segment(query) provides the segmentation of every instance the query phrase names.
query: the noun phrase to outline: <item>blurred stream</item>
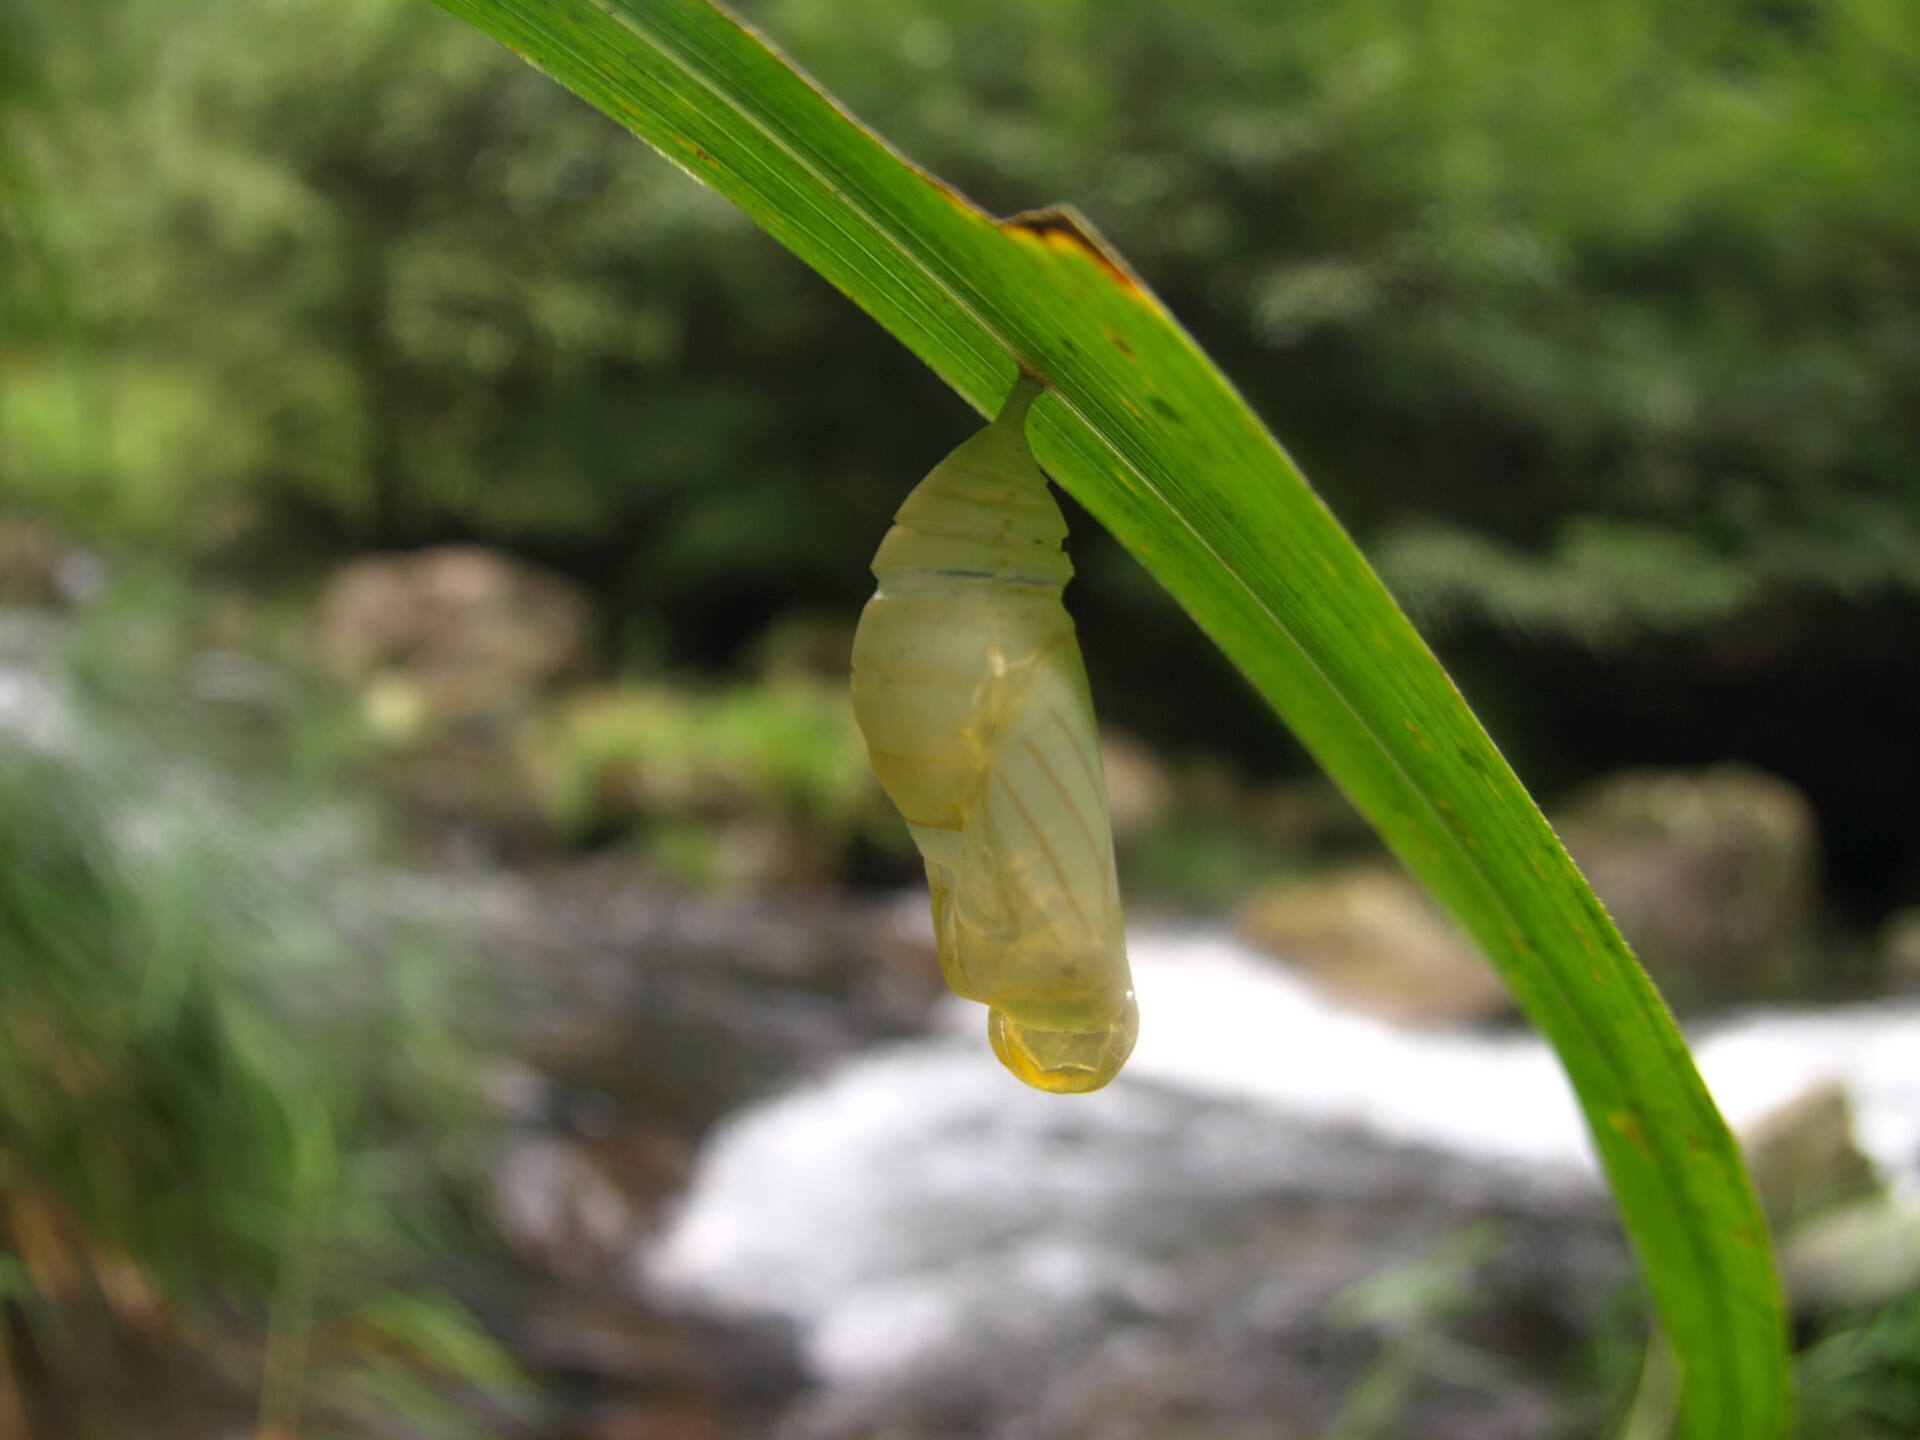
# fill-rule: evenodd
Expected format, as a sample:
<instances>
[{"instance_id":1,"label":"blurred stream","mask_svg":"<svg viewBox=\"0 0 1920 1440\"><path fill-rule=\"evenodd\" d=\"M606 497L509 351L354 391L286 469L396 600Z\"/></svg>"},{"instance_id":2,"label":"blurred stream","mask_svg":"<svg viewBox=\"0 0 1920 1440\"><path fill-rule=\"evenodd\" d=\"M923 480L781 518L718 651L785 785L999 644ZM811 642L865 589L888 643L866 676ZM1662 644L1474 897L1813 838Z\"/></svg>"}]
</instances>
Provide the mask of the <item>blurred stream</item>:
<instances>
[{"instance_id":1,"label":"blurred stream","mask_svg":"<svg viewBox=\"0 0 1920 1440\"><path fill-rule=\"evenodd\" d=\"M1337 1008L1283 969L1225 936L1144 931L1130 945L1143 1014L1141 1043L1126 1073L1106 1092L1065 1101L1022 1089L989 1061L976 1007L954 1002L940 1012L941 1034L857 1055L821 1082L746 1109L706 1145L678 1220L642 1266L651 1282L723 1313L784 1315L798 1326L806 1359L862 1418L924 1407L904 1397L953 1364L1006 1366L1078 1350L1082 1379L1126 1367L1111 1336L1145 1330L1166 1356L1155 1389L1188 1372L1216 1385L1227 1360L1184 1336L1265 1336L1267 1365L1297 1357L1276 1395L1314 1393L1315 1352L1273 1332L1324 1313L1342 1286L1381 1267L1418 1260L1456 1227L1491 1217L1513 1236L1503 1294L1571 1326L1625 1270L1573 1098L1547 1046L1525 1032L1407 1031ZM1733 1015L1698 1028L1695 1053L1730 1122L1740 1128L1827 1079L1848 1085L1861 1144L1891 1184L1920 1184L1920 1002L1878 1003ZM1483 1413L1461 1433L1539 1433L1537 1416L1492 1421ZM1045 1386L1038 1372L1005 1382L1011 1390Z\"/></svg>"}]
</instances>

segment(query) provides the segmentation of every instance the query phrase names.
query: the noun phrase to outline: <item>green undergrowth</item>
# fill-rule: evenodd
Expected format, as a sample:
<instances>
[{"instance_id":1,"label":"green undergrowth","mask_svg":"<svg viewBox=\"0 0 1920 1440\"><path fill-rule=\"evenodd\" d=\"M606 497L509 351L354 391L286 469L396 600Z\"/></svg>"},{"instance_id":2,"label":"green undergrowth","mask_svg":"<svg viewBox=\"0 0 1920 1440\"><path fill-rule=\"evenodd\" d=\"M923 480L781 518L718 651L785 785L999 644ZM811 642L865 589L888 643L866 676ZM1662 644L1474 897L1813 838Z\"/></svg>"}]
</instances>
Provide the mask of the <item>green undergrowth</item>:
<instances>
[{"instance_id":1,"label":"green undergrowth","mask_svg":"<svg viewBox=\"0 0 1920 1440\"><path fill-rule=\"evenodd\" d=\"M476 1093L476 1021L486 1004L470 970L442 938L392 917L359 861L365 827L339 807L136 740L118 718L55 688L46 746L0 733L0 1208L13 1321L1 1352L34 1415L60 1415L60 1435L125 1434L106 1375L140 1373L133 1356L175 1379L188 1373L291 1433L333 1434L359 1417L405 1416L419 1434L473 1434L457 1407L434 1408L426 1395L514 1391L514 1369L467 1312L426 1278L436 1258L482 1243L470 1217L483 1131Z\"/></svg>"}]
</instances>

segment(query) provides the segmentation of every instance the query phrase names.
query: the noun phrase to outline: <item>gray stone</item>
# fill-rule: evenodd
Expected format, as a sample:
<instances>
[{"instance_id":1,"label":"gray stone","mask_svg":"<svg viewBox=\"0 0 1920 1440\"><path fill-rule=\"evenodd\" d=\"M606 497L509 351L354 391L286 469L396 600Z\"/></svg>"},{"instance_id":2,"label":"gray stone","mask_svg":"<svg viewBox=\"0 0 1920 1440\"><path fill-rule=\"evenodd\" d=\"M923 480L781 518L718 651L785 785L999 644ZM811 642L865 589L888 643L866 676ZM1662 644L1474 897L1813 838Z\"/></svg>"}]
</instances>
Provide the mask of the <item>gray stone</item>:
<instances>
[{"instance_id":1,"label":"gray stone","mask_svg":"<svg viewBox=\"0 0 1920 1440\"><path fill-rule=\"evenodd\" d=\"M1504 985L1479 952L1403 873L1385 864L1357 864L1309 879L1276 882L1255 892L1237 910L1234 927L1245 940L1304 972L1321 988L1352 1008L1401 1024L1424 1025L1477 1020L1504 1013L1512 1004Z\"/></svg>"},{"instance_id":2,"label":"gray stone","mask_svg":"<svg viewBox=\"0 0 1920 1440\"><path fill-rule=\"evenodd\" d=\"M478 546L444 545L407 553L369 556L345 564L326 582L318 606L315 641L322 664L339 678L367 687L375 707L396 729L515 711L547 684L578 666L587 655L591 610L579 588L557 575Z\"/></svg>"},{"instance_id":3,"label":"gray stone","mask_svg":"<svg viewBox=\"0 0 1920 1440\"><path fill-rule=\"evenodd\" d=\"M1749 1126L1740 1138L1755 1189L1770 1220L1779 1229L1823 1211L1876 1192L1881 1187L1873 1168L1854 1141L1851 1104L1845 1087L1836 1081L1817 1085Z\"/></svg>"},{"instance_id":4,"label":"gray stone","mask_svg":"<svg viewBox=\"0 0 1920 1440\"><path fill-rule=\"evenodd\" d=\"M1604 779L1569 806L1558 822L1563 839L1617 923L1676 1011L1799 994L1816 978L1813 924L1820 866L1814 812L1799 791L1784 781L1747 767L1727 765L1700 771L1636 771Z\"/></svg>"}]
</instances>

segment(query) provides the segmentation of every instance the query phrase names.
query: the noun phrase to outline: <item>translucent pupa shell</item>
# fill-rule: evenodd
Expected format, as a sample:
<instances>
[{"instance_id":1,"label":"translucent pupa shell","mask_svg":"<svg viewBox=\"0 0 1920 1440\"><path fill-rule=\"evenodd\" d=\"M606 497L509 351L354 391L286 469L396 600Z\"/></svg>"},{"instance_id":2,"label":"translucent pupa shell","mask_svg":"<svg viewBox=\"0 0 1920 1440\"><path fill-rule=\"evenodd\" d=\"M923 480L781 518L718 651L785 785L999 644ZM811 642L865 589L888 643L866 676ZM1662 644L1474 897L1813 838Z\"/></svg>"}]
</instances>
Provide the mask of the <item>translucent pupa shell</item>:
<instances>
[{"instance_id":1,"label":"translucent pupa shell","mask_svg":"<svg viewBox=\"0 0 1920 1440\"><path fill-rule=\"evenodd\" d=\"M1039 386L1022 379L993 423L950 454L906 497L872 564L878 587L863 612L854 642L852 696L856 717L881 784L905 818L926 865L942 971L955 993L988 1006L992 1048L1009 1070L1029 1085L1058 1093L1096 1090L1115 1077L1133 1048L1138 1022L1126 955L1106 791L1091 700L1074 628L1060 598L1073 570L1061 547L1067 527L1024 438L1025 417Z\"/></svg>"}]
</instances>

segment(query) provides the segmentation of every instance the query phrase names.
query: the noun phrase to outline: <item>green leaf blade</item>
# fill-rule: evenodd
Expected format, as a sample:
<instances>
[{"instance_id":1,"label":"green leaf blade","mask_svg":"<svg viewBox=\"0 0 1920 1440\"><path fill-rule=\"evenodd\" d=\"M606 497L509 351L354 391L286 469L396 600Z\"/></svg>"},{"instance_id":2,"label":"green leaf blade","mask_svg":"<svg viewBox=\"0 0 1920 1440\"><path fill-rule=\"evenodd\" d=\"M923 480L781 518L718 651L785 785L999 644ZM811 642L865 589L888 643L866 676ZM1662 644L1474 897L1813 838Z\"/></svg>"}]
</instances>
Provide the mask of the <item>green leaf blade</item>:
<instances>
[{"instance_id":1,"label":"green leaf blade","mask_svg":"<svg viewBox=\"0 0 1920 1440\"><path fill-rule=\"evenodd\" d=\"M1558 1053L1574 1085L1684 1378L1680 1433L1703 1440L1769 1440L1786 1422L1785 1324L1765 1231L1736 1148L1659 997L1523 787L1352 542L1252 412L1161 305L1071 211L1046 211L998 222L899 157L736 21L701 0L437 0L501 39L728 198L853 299L984 413L992 411L1021 366L1048 382L1030 427L1041 462L1143 563L1272 704L1405 862L1473 936Z\"/></svg>"}]
</instances>

